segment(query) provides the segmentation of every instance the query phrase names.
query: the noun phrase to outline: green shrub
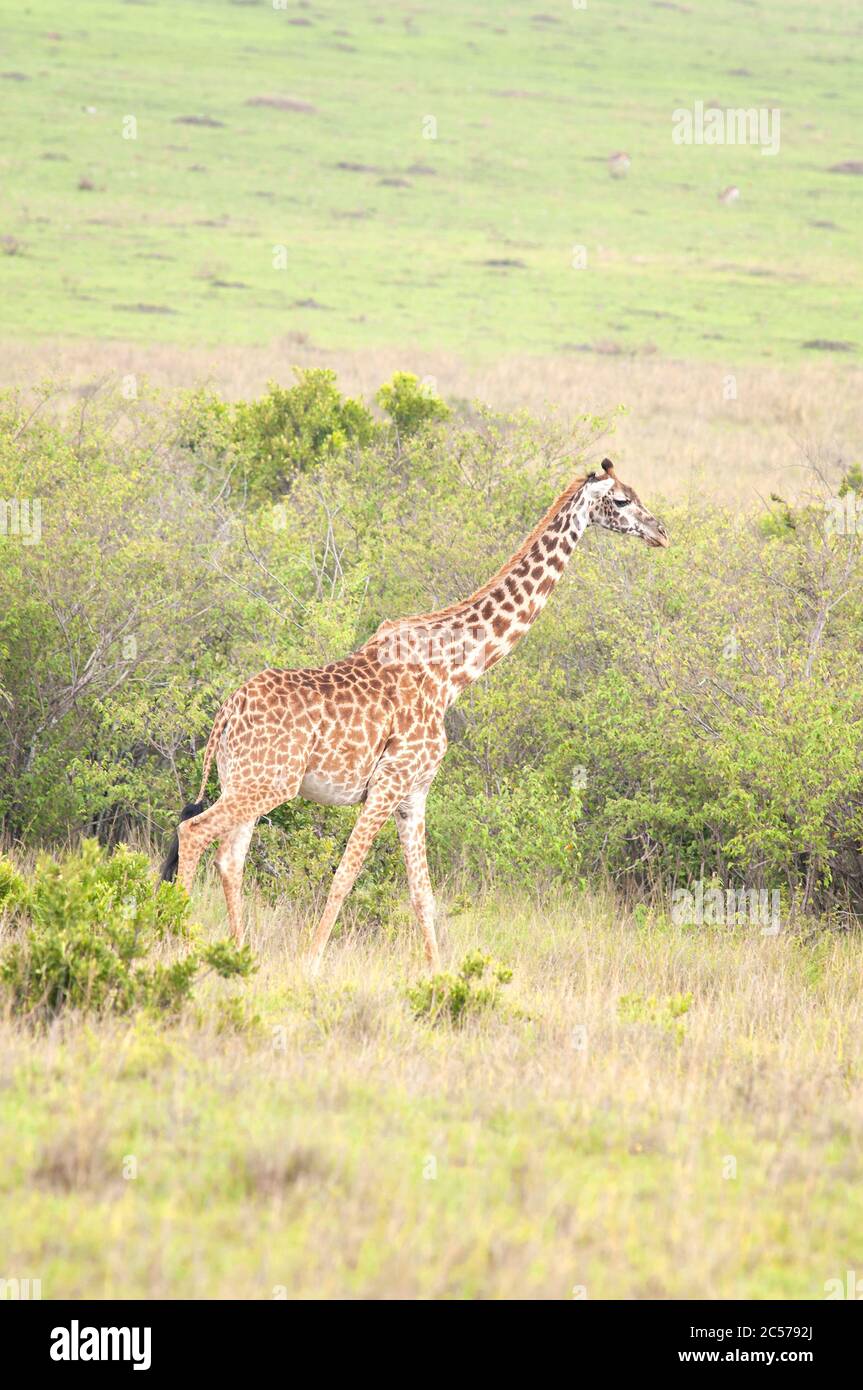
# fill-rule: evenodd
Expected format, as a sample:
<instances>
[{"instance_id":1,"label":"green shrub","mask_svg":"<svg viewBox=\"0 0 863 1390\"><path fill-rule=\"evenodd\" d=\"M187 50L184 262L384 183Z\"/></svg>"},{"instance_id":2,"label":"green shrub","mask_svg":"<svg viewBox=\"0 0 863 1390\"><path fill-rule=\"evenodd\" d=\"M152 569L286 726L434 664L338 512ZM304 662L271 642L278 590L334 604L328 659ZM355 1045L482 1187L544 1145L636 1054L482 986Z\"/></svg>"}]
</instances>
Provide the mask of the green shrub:
<instances>
[{"instance_id":1,"label":"green shrub","mask_svg":"<svg viewBox=\"0 0 863 1390\"><path fill-rule=\"evenodd\" d=\"M369 444L374 438L377 427L369 410L358 400L342 397L338 389L336 374L325 368L303 369L296 368L296 385L286 388L271 382L266 394L257 401L238 404L235 409L233 433L234 441L247 471L249 497L257 501L278 496L288 490L296 476L343 454L351 446L358 447Z\"/></svg>"},{"instance_id":2,"label":"green shrub","mask_svg":"<svg viewBox=\"0 0 863 1390\"><path fill-rule=\"evenodd\" d=\"M250 851L249 862L265 895L272 900L285 896L299 904L320 903L327 893L351 831L362 807L325 807L298 798L273 811L259 826ZM393 922L399 915L404 896L404 870L394 822L389 821L375 839L362 871L346 904L347 913L357 912L377 923Z\"/></svg>"},{"instance_id":3,"label":"green shrub","mask_svg":"<svg viewBox=\"0 0 863 1390\"><path fill-rule=\"evenodd\" d=\"M234 440L234 417L232 407L217 393L207 388L201 387L181 394L178 399L178 414L176 422L174 441L177 447L196 456L203 468L214 472L231 457Z\"/></svg>"},{"instance_id":4,"label":"green shrub","mask_svg":"<svg viewBox=\"0 0 863 1390\"><path fill-rule=\"evenodd\" d=\"M863 464L855 462L850 467L843 477L838 492L838 497L843 498L850 492L857 494L863 493Z\"/></svg>"},{"instance_id":5,"label":"green shrub","mask_svg":"<svg viewBox=\"0 0 863 1390\"><path fill-rule=\"evenodd\" d=\"M25 901L27 888L25 880L8 858L0 856L0 913L12 913Z\"/></svg>"},{"instance_id":6,"label":"green shrub","mask_svg":"<svg viewBox=\"0 0 863 1390\"><path fill-rule=\"evenodd\" d=\"M443 771L428 803L428 830L431 855L438 871L457 871L472 879L530 890L545 887L555 880L573 880L577 875L579 819L581 804L578 792L567 786L560 787L548 769L527 767L502 775L494 786L488 786L477 769L466 766L456 755L451 768Z\"/></svg>"},{"instance_id":7,"label":"green shrub","mask_svg":"<svg viewBox=\"0 0 863 1390\"><path fill-rule=\"evenodd\" d=\"M0 397L0 497L41 496L44 543L26 547L10 535L0 545L0 826L8 839L47 844L89 833L110 844L152 824L174 828L178 806L196 790L204 744L221 701L256 669L323 665L357 647L387 618L437 608L481 585L533 526L597 425L589 420L575 445L556 425L480 412L468 423L423 414L428 398L406 374L397 374L380 397L398 431L376 425L364 406L343 398L326 372L236 408L200 392L173 403L123 402L123 437L115 433L111 408L90 400L63 425ZM528 892L594 875L610 875L634 898L704 879L726 887L782 890L782 902L822 911L863 910L863 658L863 554L859 528L831 526L840 496L843 516L855 517L860 467L846 464L806 506L777 500L766 516L697 504L667 508L645 496L668 522L673 545L661 553L594 530L584 538L548 608L520 646L447 713L450 750L428 798L429 847L436 879L453 872L471 886L494 879ZM356 813L296 804L275 812L252 845L250 871L299 899L325 892ZM405 897L400 855L390 827L376 844L350 905L393 921ZM243 509L223 504L246 471L250 488Z\"/></svg>"},{"instance_id":8,"label":"green shrub","mask_svg":"<svg viewBox=\"0 0 863 1390\"><path fill-rule=\"evenodd\" d=\"M110 856L94 841L85 841L80 850L59 862L44 855L39 858L35 872L18 897L16 934L0 960L0 980L16 1013L36 1019L49 1019L70 1008L96 1013L127 1013L143 1007L175 1014L189 998L202 964L222 976L246 976L254 966L249 951L221 942L202 949L188 920L188 901L185 892L175 884L162 883L154 893L148 857L119 846ZM160 942L181 947L183 954L168 964L150 959Z\"/></svg>"},{"instance_id":9,"label":"green shrub","mask_svg":"<svg viewBox=\"0 0 863 1390\"><path fill-rule=\"evenodd\" d=\"M658 1000L655 996L646 997L639 993L620 996L618 1003L618 1017L622 1023L651 1025L670 1033L678 1043L683 1041L685 1034L685 1026L682 1020L689 1011L692 1004L692 997L690 993L674 995Z\"/></svg>"},{"instance_id":10,"label":"green shrub","mask_svg":"<svg viewBox=\"0 0 863 1390\"><path fill-rule=\"evenodd\" d=\"M224 1034L245 1035L251 1039L263 1032L260 1016L240 995L230 995L217 1001L215 1020L217 1033Z\"/></svg>"},{"instance_id":11,"label":"green shrub","mask_svg":"<svg viewBox=\"0 0 863 1390\"><path fill-rule=\"evenodd\" d=\"M34 413L23 401L0 397L0 496L41 499L41 540L27 545L12 537L0 539L0 712L0 826L11 838L40 842L66 839L69 829L117 840L145 822L149 806L177 805L177 780L172 768L210 724L220 689L236 680L237 670L229 668L228 631L240 632L252 622L246 595L218 574L233 541L222 512L202 504L171 450L167 422L143 400L123 403L125 428L117 438L113 401L90 400L63 425Z\"/></svg>"},{"instance_id":12,"label":"green shrub","mask_svg":"<svg viewBox=\"0 0 863 1390\"><path fill-rule=\"evenodd\" d=\"M448 1022L454 1026L460 1026L470 1019L483 1015L496 1008L499 1002L502 988L511 982L512 971L477 951L465 956L457 974L441 973L423 979L407 990L407 996L415 1017L433 1023Z\"/></svg>"},{"instance_id":13,"label":"green shrub","mask_svg":"<svg viewBox=\"0 0 863 1390\"><path fill-rule=\"evenodd\" d=\"M417 433L424 425L434 422L443 422L450 417L451 411L444 401L420 383L414 374L397 371L390 382L381 386L376 394L377 402L392 421L402 439Z\"/></svg>"}]
</instances>

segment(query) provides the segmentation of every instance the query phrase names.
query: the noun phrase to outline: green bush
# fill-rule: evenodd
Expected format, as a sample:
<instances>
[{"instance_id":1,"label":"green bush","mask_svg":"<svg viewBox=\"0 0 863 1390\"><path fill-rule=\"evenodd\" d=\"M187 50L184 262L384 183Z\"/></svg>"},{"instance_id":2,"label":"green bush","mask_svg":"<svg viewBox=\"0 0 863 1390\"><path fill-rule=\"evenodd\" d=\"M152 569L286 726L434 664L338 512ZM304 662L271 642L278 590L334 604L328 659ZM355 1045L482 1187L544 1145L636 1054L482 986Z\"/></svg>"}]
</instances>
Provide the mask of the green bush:
<instances>
[{"instance_id":1,"label":"green bush","mask_svg":"<svg viewBox=\"0 0 863 1390\"><path fill-rule=\"evenodd\" d=\"M454 756L452 766L440 774L439 783L429 800L428 823L429 848L437 872L456 871L475 881L504 884L527 890L546 888L553 880L575 880L579 860L578 840L581 803L578 792L567 786L558 786L548 769L527 766L499 777L489 786L479 771Z\"/></svg>"},{"instance_id":2,"label":"green bush","mask_svg":"<svg viewBox=\"0 0 863 1390\"><path fill-rule=\"evenodd\" d=\"M408 989L407 996L415 1017L433 1024L447 1022L454 1026L461 1026L469 1020L486 1014L496 1008L500 1001L502 988L511 982L512 971L477 951L465 956L457 973L441 973L423 979Z\"/></svg>"},{"instance_id":3,"label":"green bush","mask_svg":"<svg viewBox=\"0 0 863 1390\"><path fill-rule=\"evenodd\" d=\"M14 911L17 931L0 959L0 980L15 1013L39 1020L55 1017L67 1008L96 1013L127 1013L142 1007L175 1014L188 999L203 964L223 977L247 975L253 967L249 951L221 942L202 948L188 920L188 896L177 885L163 882L154 893L147 856L120 846L110 856L94 841L85 841L80 850L59 861L41 855L31 880L16 891ZM155 947L168 941L183 954L168 964L151 959Z\"/></svg>"},{"instance_id":4,"label":"green bush","mask_svg":"<svg viewBox=\"0 0 863 1390\"><path fill-rule=\"evenodd\" d=\"M342 397L338 389L336 374L328 368L295 369L296 384L288 389L271 382L266 394L257 401L237 404L234 414L233 438L246 470L249 497L257 502L288 491L296 476L319 466L331 458L344 454L349 447L361 447L373 441L377 427L369 410L358 400Z\"/></svg>"},{"instance_id":5,"label":"green bush","mask_svg":"<svg viewBox=\"0 0 863 1390\"><path fill-rule=\"evenodd\" d=\"M426 424L446 421L452 413L446 403L421 384L416 376L410 373L396 372L390 382L382 385L376 394L376 400L395 425L399 435L403 439L415 434Z\"/></svg>"},{"instance_id":6,"label":"green bush","mask_svg":"<svg viewBox=\"0 0 863 1390\"><path fill-rule=\"evenodd\" d=\"M26 899L27 887L25 880L8 858L0 857L0 913L8 914L17 910Z\"/></svg>"},{"instance_id":7,"label":"green bush","mask_svg":"<svg viewBox=\"0 0 863 1390\"><path fill-rule=\"evenodd\" d=\"M676 880L712 879L728 886L780 889L807 909L840 896L863 902L863 883L858 852L863 826L863 675L856 636L863 615L863 568L856 536L831 536L823 510L799 508L793 529L765 538L755 518L733 519L717 510L676 519L673 544L660 565L639 565L637 556L626 552L602 582L594 545L587 548L582 573L592 594L589 625L574 608L562 615L581 697L573 703L572 743L587 771L581 837L584 864L665 889Z\"/></svg>"},{"instance_id":8,"label":"green bush","mask_svg":"<svg viewBox=\"0 0 863 1390\"><path fill-rule=\"evenodd\" d=\"M143 400L125 403L121 431L114 400L90 400L62 426L12 397L0 398L0 496L41 499L41 538L29 545L14 537L0 538L0 739L0 827L12 838L39 842L65 839L69 829L117 840L146 821L148 807L177 803L177 779L172 770L209 726L221 689L233 683L248 656L227 633L243 631L254 619L248 598L222 573L235 541L222 511L205 507L169 448L165 420Z\"/></svg>"},{"instance_id":9,"label":"green bush","mask_svg":"<svg viewBox=\"0 0 863 1390\"><path fill-rule=\"evenodd\" d=\"M685 1036L685 1025L682 1020L692 1007L692 997L691 993L674 995L661 999L652 996L646 997L639 993L620 996L618 1003L618 1017L622 1023L648 1025L662 1030L671 1034L676 1042L681 1043Z\"/></svg>"},{"instance_id":10,"label":"green bush","mask_svg":"<svg viewBox=\"0 0 863 1390\"><path fill-rule=\"evenodd\" d=\"M317 667L356 648L386 619L440 607L480 586L516 546L575 468L572 456L593 439L598 422L586 419L575 443L555 425L479 411L470 422L443 419L408 374L397 374L379 396L397 430L377 425L361 403L344 401L331 374L301 374L295 385L236 408L200 391L175 402L123 402L121 432L115 402L90 401L62 424L12 398L0 399L0 497L42 497L43 544L0 542L0 829L11 839L48 844L84 833L111 844L143 828L174 826L178 807L197 789L202 749L218 706L243 680L264 666ZM429 848L436 878L455 872L469 886L502 880L523 891L609 873L632 896L696 881L782 891L783 903L828 911L863 908L863 658L863 560L858 530L834 526L836 498L847 508L859 491L859 466L846 467L805 505L780 501L742 516L698 504L670 508L646 496L669 524L673 545L661 553L598 531L586 535L549 607L519 647L447 714L449 752L428 799ZM253 843L250 864L263 881L312 902L325 890L357 812L296 804L276 811ZM405 894L399 854L391 828L380 838L351 902L381 920L392 919Z\"/></svg>"},{"instance_id":11,"label":"green bush","mask_svg":"<svg viewBox=\"0 0 863 1390\"><path fill-rule=\"evenodd\" d=\"M362 807L335 808L318 805L298 798L273 811L259 826L250 851L249 864L265 896L274 901L284 895L298 904L313 904L319 908L327 894L350 832ZM395 825L391 820L375 839L361 874L346 904L348 912L358 912L375 923L395 922L403 916L404 874Z\"/></svg>"}]
</instances>

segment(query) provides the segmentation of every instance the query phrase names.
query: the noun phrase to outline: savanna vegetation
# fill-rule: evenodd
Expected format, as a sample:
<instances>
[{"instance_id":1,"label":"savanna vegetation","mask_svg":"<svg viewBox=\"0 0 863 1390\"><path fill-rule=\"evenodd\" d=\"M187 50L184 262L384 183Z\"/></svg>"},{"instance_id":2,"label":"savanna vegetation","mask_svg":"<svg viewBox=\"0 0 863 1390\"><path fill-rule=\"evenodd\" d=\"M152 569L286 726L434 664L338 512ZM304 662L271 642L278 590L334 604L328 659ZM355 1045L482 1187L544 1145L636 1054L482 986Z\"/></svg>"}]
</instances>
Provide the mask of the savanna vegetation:
<instances>
[{"instance_id":1,"label":"savanna vegetation","mask_svg":"<svg viewBox=\"0 0 863 1390\"><path fill-rule=\"evenodd\" d=\"M740 513L706 502L644 498L665 519L674 543L662 553L589 532L548 609L518 649L450 712L450 750L429 802L429 846L446 922L444 972L424 978L394 831L383 832L345 911L321 982L308 982L299 956L355 813L292 802L260 824L247 871L249 945L226 946L223 904L206 872L190 900L171 884L154 893L155 856L200 773L201 750L220 699L263 664L320 664L359 644L384 618L443 604L486 579L592 451L606 422L585 416L577 438L551 421L449 406L405 373L382 384L373 401L346 397L331 372L315 370L233 405L210 389L136 400L98 391L58 417L44 398L5 396L0 413L0 493L41 502L40 535L9 532L0 546L4 858L0 863L4 1235L10 1268L43 1280L47 1296L817 1296L852 1263L859 1218L860 1001L856 986L861 875L860 467L811 477L811 497ZM783 930L772 936L746 914L680 920L672 895L693 886L777 893Z\"/></svg>"},{"instance_id":2,"label":"savanna vegetation","mask_svg":"<svg viewBox=\"0 0 863 1390\"><path fill-rule=\"evenodd\" d=\"M858 324L861 89L853 81L861 23L847 6L720 0L709 8L616 1L539 9L473 0L443 11L399 3L247 0L81 0L67 17L31 5L5 26L0 358L0 1281L39 1280L43 1298L820 1298L863 1267L863 1008L859 984L863 895L863 487ZM449 712L449 752L428 801L428 848L441 911L442 971L425 974L393 826L384 829L342 913L320 977L310 980L301 959L356 811L291 802L259 824L246 868L247 943L228 945L221 887L206 861L191 895L155 880L166 837L200 782L202 750L220 701L261 667L319 665L360 645L382 621L463 597L495 571L566 482L606 454L669 528L668 551L590 531L529 637ZM781 152L674 144L671 112L693 105L781 110ZM626 177L611 177L615 149L631 158Z\"/></svg>"},{"instance_id":3,"label":"savanna vegetation","mask_svg":"<svg viewBox=\"0 0 863 1390\"><path fill-rule=\"evenodd\" d=\"M2 407L1 493L41 498L41 542L8 536L2 550L3 735L7 753L0 776L0 817L9 840L48 843L88 834L107 844L145 836L155 845L200 775L200 752L220 701L261 666L320 665L360 645L384 618L440 606L477 588L528 530L556 491L577 471L602 422L585 417L575 443L553 424L477 410L457 415L404 372L379 388L377 408L342 395L332 372L299 371L294 384L233 405L202 389L169 401L93 398L63 424L10 396ZM859 905L863 704L858 635L863 611L858 510L860 468L850 465L839 477L811 476L811 500L791 505L777 496L759 513L649 499L665 515L674 545L659 557L596 532L587 535L551 608L495 676L472 688L448 718L451 748L430 803L429 832L435 870L454 884L503 883L529 893L606 874L628 895L667 895L679 881L780 890L786 912L847 911ZM352 813L295 803L267 818L254 855L259 880L302 900L325 883ZM381 900L401 891L394 837L384 835L365 882Z\"/></svg>"}]
</instances>

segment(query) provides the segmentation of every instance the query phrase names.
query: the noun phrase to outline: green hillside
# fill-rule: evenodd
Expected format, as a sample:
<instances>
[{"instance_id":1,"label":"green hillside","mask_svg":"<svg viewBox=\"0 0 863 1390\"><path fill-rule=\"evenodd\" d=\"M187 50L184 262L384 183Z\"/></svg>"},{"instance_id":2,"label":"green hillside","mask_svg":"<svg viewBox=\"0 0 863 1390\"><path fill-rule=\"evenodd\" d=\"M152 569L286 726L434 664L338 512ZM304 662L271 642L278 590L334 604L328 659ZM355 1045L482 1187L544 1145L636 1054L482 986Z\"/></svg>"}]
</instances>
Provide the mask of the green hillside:
<instances>
[{"instance_id":1,"label":"green hillside","mask_svg":"<svg viewBox=\"0 0 863 1390\"><path fill-rule=\"evenodd\" d=\"M5 137L0 219L3 331L8 336L57 334L186 343L264 343L290 332L345 349L404 343L488 358L505 351L551 352L600 344L686 356L787 360L814 355L813 339L860 347L859 309L848 287L859 284L863 178L828 170L862 157L863 90L854 80L863 23L851 6L724 0L699 8L637 1L548 6L464 0L457 7L356 0L349 8L324 0L280 8L255 0L82 0L60 11L41 2L8 18L1 77ZM781 148L774 158L751 146L679 146L672 141L672 112L697 102L781 109ZM632 156L628 177L611 178L606 159L619 149ZM726 208L716 195L730 183L740 186L740 200ZM585 247L587 266L572 268L575 246Z\"/></svg>"}]
</instances>

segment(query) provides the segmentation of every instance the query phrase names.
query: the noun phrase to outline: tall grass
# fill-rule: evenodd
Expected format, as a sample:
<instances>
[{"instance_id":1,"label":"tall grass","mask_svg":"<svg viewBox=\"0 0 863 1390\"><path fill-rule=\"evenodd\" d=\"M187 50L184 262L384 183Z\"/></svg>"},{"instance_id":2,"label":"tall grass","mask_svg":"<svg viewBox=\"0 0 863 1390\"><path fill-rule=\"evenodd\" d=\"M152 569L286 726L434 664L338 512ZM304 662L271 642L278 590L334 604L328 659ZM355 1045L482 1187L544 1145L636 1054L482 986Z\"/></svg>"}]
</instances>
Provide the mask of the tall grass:
<instances>
[{"instance_id":1,"label":"tall grass","mask_svg":"<svg viewBox=\"0 0 863 1390\"><path fill-rule=\"evenodd\" d=\"M287 903L252 902L252 941L261 970L243 990L219 983L177 1025L68 1018L37 1037L6 1018L0 1026L0 1158L5 1275L42 1278L43 1297L172 1297L819 1298L827 1281L859 1266L863 1183L863 1023L857 942L842 934L762 936L756 929L676 928L659 915L629 914L602 895L563 895L545 906L492 896L450 916L448 952L453 963L478 946L512 966L511 1000L457 1028L416 1020L404 992L422 968L416 932L381 933L348 916L317 983L307 981L298 957L308 926ZM214 935L225 929L216 881L205 876L194 896L194 913Z\"/></svg>"}]
</instances>

